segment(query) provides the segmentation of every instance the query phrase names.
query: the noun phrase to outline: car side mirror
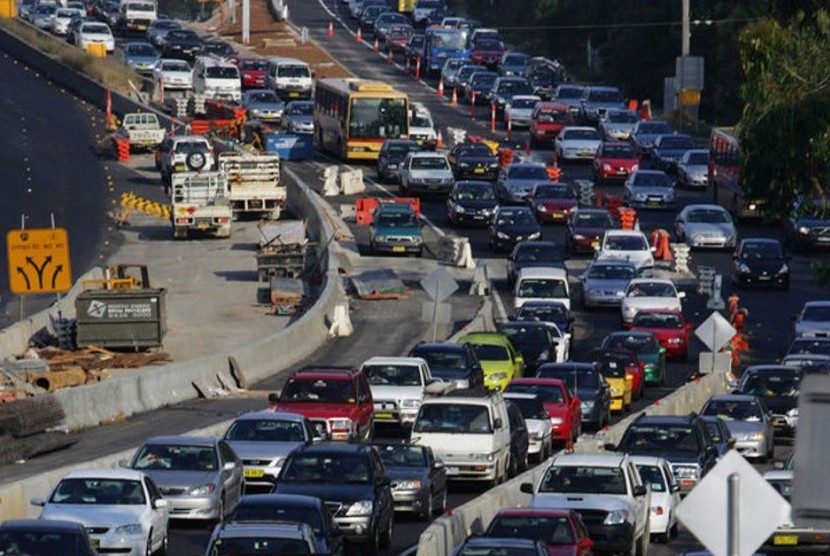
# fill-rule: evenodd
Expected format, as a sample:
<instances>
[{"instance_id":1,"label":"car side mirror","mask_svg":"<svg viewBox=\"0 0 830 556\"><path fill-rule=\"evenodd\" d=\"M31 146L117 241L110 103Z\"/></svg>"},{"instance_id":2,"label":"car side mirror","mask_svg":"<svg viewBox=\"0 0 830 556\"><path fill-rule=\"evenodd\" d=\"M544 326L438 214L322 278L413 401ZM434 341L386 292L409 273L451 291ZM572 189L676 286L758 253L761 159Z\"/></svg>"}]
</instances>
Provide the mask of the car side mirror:
<instances>
[{"instance_id":1,"label":"car side mirror","mask_svg":"<svg viewBox=\"0 0 830 556\"><path fill-rule=\"evenodd\" d=\"M730 437L727 442L727 446L730 448L734 448L734 447L736 444L736 438L732 437ZM783 462L780 462L782 465L781 469L783 469Z\"/></svg>"},{"instance_id":2,"label":"car side mirror","mask_svg":"<svg viewBox=\"0 0 830 556\"><path fill-rule=\"evenodd\" d=\"M520 486L520 491L524 493L531 494L533 494L533 485L530 483L522 483Z\"/></svg>"},{"instance_id":3,"label":"car side mirror","mask_svg":"<svg viewBox=\"0 0 830 556\"><path fill-rule=\"evenodd\" d=\"M45 506L45 502L46 503L44 499L40 497L34 497L30 499L30 504L34 506L38 506L41 507Z\"/></svg>"},{"instance_id":4,"label":"car side mirror","mask_svg":"<svg viewBox=\"0 0 830 556\"><path fill-rule=\"evenodd\" d=\"M717 448L713 446L709 446L706 448L706 452L708 455L712 455L717 456Z\"/></svg>"},{"instance_id":5,"label":"car side mirror","mask_svg":"<svg viewBox=\"0 0 830 556\"><path fill-rule=\"evenodd\" d=\"M433 464L433 469L439 470L444 468L445 466L444 462L441 460L435 460Z\"/></svg>"},{"instance_id":6,"label":"car side mirror","mask_svg":"<svg viewBox=\"0 0 830 556\"><path fill-rule=\"evenodd\" d=\"M496 418L494 421L494 428L497 429L498 429L502 428L503 424L502 420L500 418Z\"/></svg>"},{"instance_id":7,"label":"car side mirror","mask_svg":"<svg viewBox=\"0 0 830 556\"><path fill-rule=\"evenodd\" d=\"M686 297L686 292L684 291L679 291L678 294L677 293L679 299L685 299Z\"/></svg>"},{"instance_id":8,"label":"car side mirror","mask_svg":"<svg viewBox=\"0 0 830 556\"><path fill-rule=\"evenodd\" d=\"M681 488L679 484L675 483L673 483L670 488L671 492L679 492Z\"/></svg>"},{"instance_id":9,"label":"car side mirror","mask_svg":"<svg viewBox=\"0 0 830 556\"><path fill-rule=\"evenodd\" d=\"M783 470L785 467L785 462L780 460L773 461L773 465L774 469L779 470Z\"/></svg>"},{"instance_id":10,"label":"car side mirror","mask_svg":"<svg viewBox=\"0 0 830 556\"><path fill-rule=\"evenodd\" d=\"M638 497L646 495L647 491L647 490L646 486L642 485L638 485L633 488L633 496Z\"/></svg>"},{"instance_id":11,"label":"car side mirror","mask_svg":"<svg viewBox=\"0 0 830 556\"><path fill-rule=\"evenodd\" d=\"M124 459L122 459L117 462L118 467L128 469L131 467L130 464L130 460Z\"/></svg>"},{"instance_id":12,"label":"car side mirror","mask_svg":"<svg viewBox=\"0 0 830 556\"><path fill-rule=\"evenodd\" d=\"M269 393L268 398L269 403L274 404L276 404L279 400L279 393Z\"/></svg>"},{"instance_id":13,"label":"car side mirror","mask_svg":"<svg viewBox=\"0 0 830 556\"><path fill-rule=\"evenodd\" d=\"M169 506L169 501L164 499L157 499L152 504L154 508L159 509L168 508Z\"/></svg>"},{"instance_id":14,"label":"car side mirror","mask_svg":"<svg viewBox=\"0 0 830 556\"><path fill-rule=\"evenodd\" d=\"M655 246L651 246L653 247L650 247L650 251L653 253L657 252L656 251L656 247Z\"/></svg>"},{"instance_id":15,"label":"car side mirror","mask_svg":"<svg viewBox=\"0 0 830 556\"><path fill-rule=\"evenodd\" d=\"M237 466L238 465L234 462L230 461L224 464L223 469L225 471L233 471Z\"/></svg>"},{"instance_id":16,"label":"car side mirror","mask_svg":"<svg viewBox=\"0 0 830 556\"><path fill-rule=\"evenodd\" d=\"M607 451L616 451L617 447L617 445L612 443L605 443L603 446L603 448Z\"/></svg>"}]
</instances>

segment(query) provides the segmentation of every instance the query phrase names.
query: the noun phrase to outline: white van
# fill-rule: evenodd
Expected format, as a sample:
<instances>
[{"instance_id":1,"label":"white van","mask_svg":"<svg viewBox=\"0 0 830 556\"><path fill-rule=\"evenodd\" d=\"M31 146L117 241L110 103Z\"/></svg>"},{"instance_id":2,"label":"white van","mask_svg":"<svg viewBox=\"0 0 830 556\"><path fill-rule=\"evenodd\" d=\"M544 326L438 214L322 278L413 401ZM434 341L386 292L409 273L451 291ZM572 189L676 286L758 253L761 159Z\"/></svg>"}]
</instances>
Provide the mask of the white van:
<instances>
[{"instance_id":1,"label":"white van","mask_svg":"<svg viewBox=\"0 0 830 556\"><path fill-rule=\"evenodd\" d=\"M310 99L312 92L312 73L309 65L304 61L292 58L275 57L268 60L268 66L266 74L266 87L271 88L284 100Z\"/></svg>"},{"instance_id":2,"label":"white van","mask_svg":"<svg viewBox=\"0 0 830 556\"><path fill-rule=\"evenodd\" d=\"M234 63L212 57L198 57L193 68L193 92L199 94L203 94L208 98L216 100L228 100L239 103L242 95L241 77L238 68Z\"/></svg>"},{"instance_id":3,"label":"white van","mask_svg":"<svg viewBox=\"0 0 830 556\"><path fill-rule=\"evenodd\" d=\"M455 389L451 383L434 383L428 387L413 426L410 438L411 443L431 447L437 458L443 461L448 479L458 481L484 481L494 485L507 480L510 467L510 449L511 437L506 405L502 393L488 390Z\"/></svg>"},{"instance_id":4,"label":"white van","mask_svg":"<svg viewBox=\"0 0 830 556\"><path fill-rule=\"evenodd\" d=\"M526 301L557 301L563 303L570 311L570 291L567 271L560 268L550 267L528 267L520 270L514 286L514 308L518 310Z\"/></svg>"},{"instance_id":5,"label":"white van","mask_svg":"<svg viewBox=\"0 0 830 556\"><path fill-rule=\"evenodd\" d=\"M155 0L123 0L120 4L120 17L118 25L121 32L128 33L145 33L148 29L151 23L157 19L157 6Z\"/></svg>"}]
</instances>

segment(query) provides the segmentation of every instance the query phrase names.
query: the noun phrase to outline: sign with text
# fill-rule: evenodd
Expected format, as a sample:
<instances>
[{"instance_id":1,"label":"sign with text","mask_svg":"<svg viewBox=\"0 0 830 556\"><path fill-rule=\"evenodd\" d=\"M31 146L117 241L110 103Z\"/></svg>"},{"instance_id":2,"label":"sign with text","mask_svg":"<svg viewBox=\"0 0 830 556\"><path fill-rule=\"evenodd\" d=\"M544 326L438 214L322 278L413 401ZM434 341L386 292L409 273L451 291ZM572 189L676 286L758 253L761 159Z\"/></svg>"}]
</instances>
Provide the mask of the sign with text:
<instances>
[{"instance_id":1,"label":"sign with text","mask_svg":"<svg viewBox=\"0 0 830 556\"><path fill-rule=\"evenodd\" d=\"M6 235L10 290L16 294L36 294L68 291L72 286L72 276L69 252L68 232L62 228L11 230Z\"/></svg>"}]
</instances>

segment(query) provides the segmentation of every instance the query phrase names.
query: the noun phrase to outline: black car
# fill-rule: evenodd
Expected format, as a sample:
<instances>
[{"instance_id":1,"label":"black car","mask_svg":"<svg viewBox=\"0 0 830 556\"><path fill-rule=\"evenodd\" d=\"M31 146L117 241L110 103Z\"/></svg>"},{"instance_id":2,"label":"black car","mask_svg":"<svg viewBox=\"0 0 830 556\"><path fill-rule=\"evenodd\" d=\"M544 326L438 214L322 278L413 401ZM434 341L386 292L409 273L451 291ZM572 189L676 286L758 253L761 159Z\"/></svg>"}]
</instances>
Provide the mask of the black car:
<instances>
[{"instance_id":1,"label":"black car","mask_svg":"<svg viewBox=\"0 0 830 556\"><path fill-rule=\"evenodd\" d=\"M652 167L663 170L667 172L675 172L677 169L677 164L685 152L696 148L693 138L690 135L675 133L670 135L661 135L656 138L653 146L650 151L650 160Z\"/></svg>"},{"instance_id":2,"label":"black car","mask_svg":"<svg viewBox=\"0 0 830 556\"><path fill-rule=\"evenodd\" d=\"M527 470L529 458L529 434L524 417L518 405L506 399L506 406L511 438L510 447L510 463L508 471L508 476L513 477Z\"/></svg>"},{"instance_id":3,"label":"black car","mask_svg":"<svg viewBox=\"0 0 830 556\"><path fill-rule=\"evenodd\" d=\"M428 521L445 511L447 500L447 478L446 469L442 461L435 458L431 447L408 444L407 443L375 443L391 482L392 492L396 511L413 513Z\"/></svg>"},{"instance_id":4,"label":"black car","mask_svg":"<svg viewBox=\"0 0 830 556\"><path fill-rule=\"evenodd\" d=\"M489 105L492 99L492 87L498 77L497 73L493 71L478 70L471 76L466 92L466 99L473 105L472 98L475 95L475 105Z\"/></svg>"},{"instance_id":5,"label":"black car","mask_svg":"<svg viewBox=\"0 0 830 556\"><path fill-rule=\"evenodd\" d=\"M574 320L565 304L559 301L531 300L524 303L513 318L518 321L537 321L554 323L564 335L571 333L571 328Z\"/></svg>"},{"instance_id":6,"label":"black car","mask_svg":"<svg viewBox=\"0 0 830 556\"><path fill-rule=\"evenodd\" d=\"M710 436L718 451L718 456L721 457L726 454L729 450L733 449L736 443L736 439L732 435L724 420L716 416L701 416L706 426Z\"/></svg>"},{"instance_id":7,"label":"black car","mask_svg":"<svg viewBox=\"0 0 830 556\"><path fill-rule=\"evenodd\" d=\"M322 499L318 497L292 494L255 494L243 496L231 513L225 520L225 524L238 523L299 522L308 524L314 532L320 552L337 556L343 554L343 533L334 521L333 517L326 507Z\"/></svg>"},{"instance_id":8,"label":"black car","mask_svg":"<svg viewBox=\"0 0 830 556\"><path fill-rule=\"evenodd\" d=\"M67 34L66 39L69 43L74 45L76 43L75 36L83 23L91 22L95 22L99 21L95 17L78 15L76 14L71 18L67 28Z\"/></svg>"},{"instance_id":9,"label":"black car","mask_svg":"<svg viewBox=\"0 0 830 556\"><path fill-rule=\"evenodd\" d=\"M540 366L536 373L536 378L554 378L562 380L570 389L574 396L580 399L583 416L582 422L595 428L599 429L610 423L611 413L610 407L611 401L611 394L609 385L601 374L596 363L583 363L569 362L567 363L548 363Z\"/></svg>"},{"instance_id":10,"label":"black car","mask_svg":"<svg viewBox=\"0 0 830 556\"><path fill-rule=\"evenodd\" d=\"M444 343L430 343L422 342L414 346L407 356L412 357L420 357L427 361L432 376L447 382L453 382L461 388L484 389L484 382L483 369L474 349L470 344Z\"/></svg>"},{"instance_id":11,"label":"black car","mask_svg":"<svg viewBox=\"0 0 830 556\"><path fill-rule=\"evenodd\" d=\"M417 58L423 55L426 39L424 34L418 33L411 36L404 51L404 56L406 64L412 64L416 62Z\"/></svg>"},{"instance_id":12,"label":"black car","mask_svg":"<svg viewBox=\"0 0 830 556\"><path fill-rule=\"evenodd\" d=\"M801 337L793 340L787 355L802 355L806 354L830 356L830 337L819 337L815 338L809 337Z\"/></svg>"},{"instance_id":13,"label":"black car","mask_svg":"<svg viewBox=\"0 0 830 556\"><path fill-rule=\"evenodd\" d=\"M348 542L352 544L361 545L367 553L375 554L391 545L394 533L394 506L390 481L376 448L370 444L327 441L298 448L286 458L273 492L277 494L299 494L321 498Z\"/></svg>"},{"instance_id":14,"label":"black car","mask_svg":"<svg viewBox=\"0 0 830 556\"><path fill-rule=\"evenodd\" d=\"M204 53L210 55L227 58L234 58L237 54L233 47L227 42L215 40L204 41L203 50Z\"/></svg>"},{"instance_id":15,"label":"black car","mask_svg":"<svg viewBox=\"0 0 830 556\"><path fill-rule=\"evenodd\" d=\"M798 403L802 373L799 369L785 365L755 365L747 368L742 375L737 387L735 393L758 396L771 412L775 429L775 438L782 436L794 437L798 415Z\"/></svg>"},{"instance_id":16,"label":"black car","mask_svg":"<svg viewBox=\"0 0 830 556\"><path fill-rule=\"evenodd\" d=\"M196 57L202 53L204 45L203 41L194 31L185 29L175 29L167 32L165 36L162 50L164 58L175 58L193 61Z\"/></svg>"},{"instance_id":17,"label":"black car","mask_svg":"<svg viewBox=\"0 0 830 556\"><path fill-rule=\"evenodd\" d=\"M479 179L496 180L500 171L498 157L485 143L464 142L454 146L448 154L448 159L454 175L457 180L468 179Z\"/></svg>"},{"instance_id":18,"label":"black car","mask_svg":"<svg viewBox=\"0 0 830 556\"><path fill-rule=\"evenodd\" d=\"M20 519L4 521L0 526L0 554L16 555L21 554L43 554L67 556L93 556L97 554L93 547L85 527L81 523L58 520Z\"/></svg>"},{"instance_id":19,"label":"black car","mask_svg":"<svg viewBox=\"0 0 830 556\"><path fill-rule=\"evenodd\" d=\"M530 84L524 77L509 76L501 76L494 82L491 93L491 101L495 104L497 112L497 117L501 117L507 104L511 102L513 97L519 95L529 95L533 94L533 88Z\"/></svg>"},{"instance_id":20,"label":"black car","mask_svg":"<svg viewBox=\"0 0 830 556\"><path fill-rule=\"evenodd\" d=\"M739 288L752 286L773 287L785 290L789 289L790 273L789 262L791 257L785 256L781 243L777 239L759 238L744 238L739 244L732 256L732 283Z\"/></svg>"},{"instance_id":21,"label":"black car","mask_svg":"<svg viewBox=\"0 0 830 556\"><path fill-rule=\"evenodd\" d=\"M496 251L511 251L520 241L537 240L541 238L542 230L540 225L529 207L506 206L508 207L498 207L488 228L488 243L491 250Z\"/></svg>"},{"instance_id":22,"label":"black car","mask_svg":"<svg viewBox=\"0 0 830 556\"><path fill-rule=\"evenodd\" d=\"M521 353L527 370L532 371L542 364L556 360L556 350L557 342L551 333L549 326L545 322L525 321L510 321L497 324L498 331L509 337L515 346Z\"/></svg>"},{"instance_id":23,"label":"black car","mask_svg":"<svg viewBox=\"0 0 830 556\"><path fill-rule=\"evenodd\" d=\"M380 14L390 11L389 7L385 5L381 5L373 4L365 7L361 13L359 19L358 24L362 32L371 32L374 27L374 23Z\"/></svg>"},{"instance_id":24,"label":"black car","mask_svg":"<svg viewBox=\"0 0 830 556\"><path fill-rule=\"evenodd\" d=\"M564 263L567 258L566 251L564 247L552 241L522 241L514 246L507 262L507 284L512 288L519 273L523 268L538 267L553 267L567 270Z\"/></svg>"},{"instance_id":25,"label":"black car","mask_svg":"<svg viewBox=\"0 0 830 556\"><path fill-rule=\"evenodd\" d=\"M788 219L785 231L785 237L788 244L792 249L800 252L815 248L830 248L830 197L826 196L800 197L796 202L792 216Z\"/></svg>"},{"instance_id":26,"label":"black car","mask_svg":"<svg viewBox=\"0 0 830 556\"><path fill-rule=\"evenodd\" d=\"M456 226L464 224L473 225L487 225L490 221L498 204L495 191L492 183L484 181L457 181L447 199L447 216L451 225Z\"/></svg>"},{"instance_id":27,"label":"black car","mask_svg":"<svg viewBox=\"0 0 830 556\"><path fill-rule=\"evenodd\" d=\"M673 415L648 415L641 413L627 428L618 445L606 445L606 449L614 450L632 455L657 456L663 457L669 462L681 488L681 493L686 493L715 466L718 456L718 450L709 434L708 429L700 416L694 413L685 416Z\"/></svg>"},{"instance_id":28,"label":"black car","mask_svg":"<svg viewBox=\"0 0 830 556\"><path fill-rule=\"evenodd\" d=\"M382 146L377 161L377 172L379 180L383 183L400 182L400 167L408 153L424 150L416 141L408 139L387 139Z\"/></svg>"}]
</instances>

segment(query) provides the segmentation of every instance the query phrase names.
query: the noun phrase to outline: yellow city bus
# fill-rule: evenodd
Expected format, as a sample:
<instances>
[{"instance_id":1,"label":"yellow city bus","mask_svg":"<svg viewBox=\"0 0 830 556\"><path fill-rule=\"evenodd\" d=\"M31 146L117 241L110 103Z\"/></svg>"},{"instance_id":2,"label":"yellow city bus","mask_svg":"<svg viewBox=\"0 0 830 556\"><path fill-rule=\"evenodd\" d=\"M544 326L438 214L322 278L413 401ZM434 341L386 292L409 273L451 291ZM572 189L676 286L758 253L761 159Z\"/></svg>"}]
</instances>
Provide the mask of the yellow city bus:
<instances>
[{"instance_id":1,"label":"yellow city bus","mask_svg":"<svg viewBox=\"0 0 830 556\"><path fill-rule=\"evenodd\" d=\"M314 118L317 148L336 155L345 160L375 160L385 139L407 137L409 129L408 119L409 109L408 96L385 83L354 78L327 78L317 80L314 97L315 101Z\"/></svg>"}]
</instances>

